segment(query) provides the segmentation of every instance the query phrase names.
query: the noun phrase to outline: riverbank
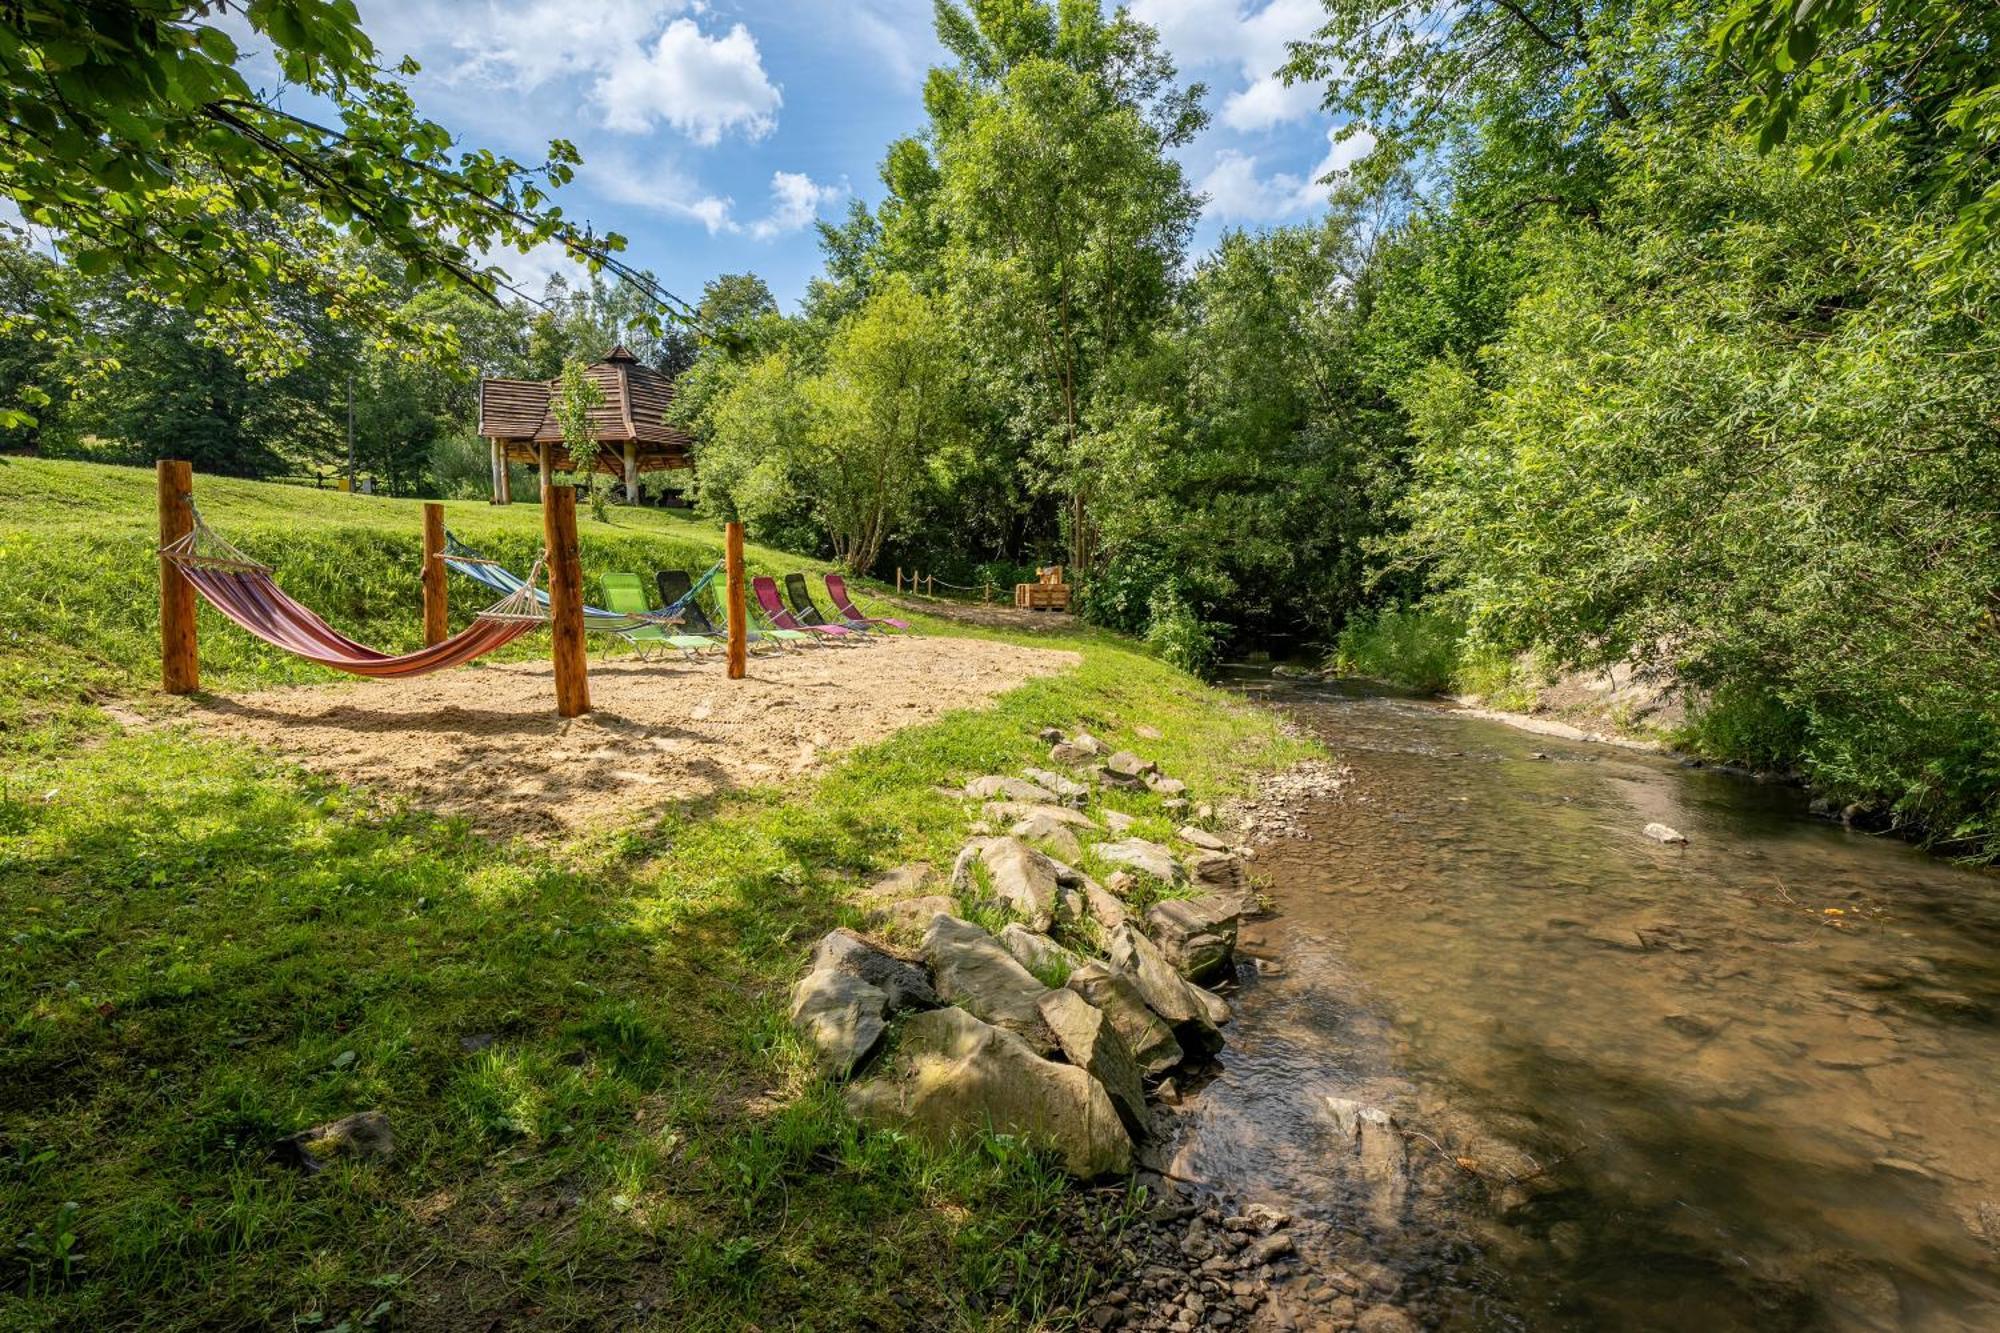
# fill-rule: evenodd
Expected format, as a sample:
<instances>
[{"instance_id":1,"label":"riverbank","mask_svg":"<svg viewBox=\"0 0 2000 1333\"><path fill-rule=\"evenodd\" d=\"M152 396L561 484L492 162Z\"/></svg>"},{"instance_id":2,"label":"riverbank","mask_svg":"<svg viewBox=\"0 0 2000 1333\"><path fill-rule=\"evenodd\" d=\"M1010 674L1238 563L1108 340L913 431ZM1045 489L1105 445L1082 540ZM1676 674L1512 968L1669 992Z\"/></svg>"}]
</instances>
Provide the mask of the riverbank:
<instances>
[{"instance_id":1,"label":"riverbank","mask_svg":"<svg viewBox=\"0 0 2000 1333\"><path fill-rule=\"evenodd\" d=\"M289 1325L411 1328L1033 1327L1077 1306L1095 1279L1062 1240L1064 1201L1079 1197L1048 1158L1011 1139L982 1136L947 1149L860 1129L789 1028L786 998L813 941L838 925L864 925L873 880L908 862L948 865L980 811L958 793L970 778L1045 761L1049 726L1138 747L1216 800L1312 752L1269 717L1102 633L981 634L980 642L1065 660L781 776L589 815L534 838L498 836L391 783L357 786L287 756L281 729L253 742L209 736L148 690L149 554L142 520L101 521L125 502L121 480L47 475L0 506L0 534L11 572L0 667L0 916L0 998L17 1018L0 1040L0 1289L11 1327ZM229 515L232 540L295 573L335 620L391 647L416 641L415 505L218 482L207 516ZM648 514L585 546L586 567L697 563L715 534ZM320 681L204 618L214 708L238 691ZM488 545L530 540L527 516L474 506L447 518ZM691 709L724 681L674 664ZM910 652L961 631L929 620Z\"/></svg>"}]
</instances>

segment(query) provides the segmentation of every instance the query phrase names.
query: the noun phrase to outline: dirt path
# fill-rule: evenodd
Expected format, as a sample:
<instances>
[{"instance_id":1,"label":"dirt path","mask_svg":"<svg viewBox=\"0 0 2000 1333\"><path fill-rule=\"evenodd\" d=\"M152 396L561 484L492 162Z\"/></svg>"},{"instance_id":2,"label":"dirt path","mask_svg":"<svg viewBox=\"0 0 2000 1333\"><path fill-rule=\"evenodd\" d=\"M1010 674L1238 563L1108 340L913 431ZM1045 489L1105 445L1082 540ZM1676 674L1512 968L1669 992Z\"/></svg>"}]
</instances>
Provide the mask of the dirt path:
<instances>
[{"instance_id":1,"label":"dirt path","mask_svg":"<svg viewBox=\"0 0 2000 1333\"><path fill-rule=\"evenodd\" d=\"M809 773L835 754L956 709L981 705L1028 679L1070 669L1077 655L970 638L901 638L852 647L753 657L746 681L728 682L720 659L642 663L624 655L591 663L592 714L566 723L554 715L551 670L545 662L479 666L403 682L363 682L287 689L202 701L184 716L208 734L250 740L329 777L408 794L426 808L465 816L488 833L538 836L631 822L668 803Z\"/></svg>"}]
</instances>

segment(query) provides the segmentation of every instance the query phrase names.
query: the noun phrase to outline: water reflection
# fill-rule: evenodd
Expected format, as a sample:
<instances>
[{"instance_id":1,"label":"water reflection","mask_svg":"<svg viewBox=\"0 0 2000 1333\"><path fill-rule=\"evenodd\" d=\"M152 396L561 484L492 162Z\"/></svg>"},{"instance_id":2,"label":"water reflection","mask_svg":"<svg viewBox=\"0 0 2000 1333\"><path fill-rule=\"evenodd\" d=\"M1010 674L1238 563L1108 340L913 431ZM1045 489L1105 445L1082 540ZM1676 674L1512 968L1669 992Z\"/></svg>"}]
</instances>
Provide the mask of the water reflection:
<instances>
[{"instance_id":1,"label":"water reflection","mask_svg":"<svg viewBox=\"0 0 2000 1333\"><path fill-rule=\"evenodd\" d=\"M1607 747L1574 745L1402 699L1279 684L1260 694L1324 737L1355 773L1347 792L1301 821L1307 836L1274 846L1263 862L1282 915L1245 930L1245 951L1279 959L1284 971L1245 989L1224 1071L1187 1109L1175 1170L1350 1223L1357 1253L1387 1251L1430 1320L1445 1328L2000 1329L2000 879L1934 862L1911 848L1806 820L1800 793ZM1336 1139L1328 1096L1389 1108L1409 1136L1414 1198L1390 1228L1372 1213ZM1687 833L1688 846L1662 846L1641 832L1655 820Z\"/></svg>"}]
</instances>

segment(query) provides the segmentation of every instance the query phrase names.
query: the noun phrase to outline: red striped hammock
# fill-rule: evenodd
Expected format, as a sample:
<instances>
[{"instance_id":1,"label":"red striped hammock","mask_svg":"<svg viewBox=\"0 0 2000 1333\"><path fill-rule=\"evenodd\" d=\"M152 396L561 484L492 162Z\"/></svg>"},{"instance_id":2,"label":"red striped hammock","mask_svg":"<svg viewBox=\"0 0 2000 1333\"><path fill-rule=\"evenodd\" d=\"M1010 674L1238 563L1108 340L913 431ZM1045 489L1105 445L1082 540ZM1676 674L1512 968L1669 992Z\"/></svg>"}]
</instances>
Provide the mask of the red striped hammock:
<instances>
[{"instance_id":1,"label":"red striped hammock","mask_svg":"<svg viewBox=\"0 0 2000 1333\"><path fill-rule=\"evenodd\" d=\"M391 655L349 639L277 586L268 568L251 560L208 530L198 518L195 530L160 551L216 611L260 640L322 666L360 676L379 678L413 677L462 665L510 643L547 620L532 596L539 561L522 590L481 611L469 627L438 643L407 654ZM197 541L204 536L227 555L201 554Z\"/></svg>"}]
</instances>

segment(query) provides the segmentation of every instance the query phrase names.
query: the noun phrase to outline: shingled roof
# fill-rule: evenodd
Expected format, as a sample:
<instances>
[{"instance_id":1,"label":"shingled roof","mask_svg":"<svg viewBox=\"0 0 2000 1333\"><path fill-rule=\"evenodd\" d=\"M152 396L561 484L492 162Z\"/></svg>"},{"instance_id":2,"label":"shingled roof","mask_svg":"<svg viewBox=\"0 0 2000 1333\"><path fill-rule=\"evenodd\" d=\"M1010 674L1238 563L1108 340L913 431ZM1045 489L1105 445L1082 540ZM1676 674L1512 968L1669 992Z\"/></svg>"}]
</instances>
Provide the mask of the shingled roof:
<instances>
[{"instance_id":1,"label":"shingled roof","mask_svg":"<svg viewBox=\"0 0 2000 1333\"><path fill-rule=\"evenodd\" d=\"M602 403L591 412L599 443L635 443L640 471L691 466L691 436L665 423L665 415L675 397L672 379L642 363L622 345L584 372L599 387ZM561 443L562 431L550 408L559 391L559 381L483 379L480 385L479 435L505 444L509 457L534 462L540 443Z\"/></svg>"}]
</instances>

